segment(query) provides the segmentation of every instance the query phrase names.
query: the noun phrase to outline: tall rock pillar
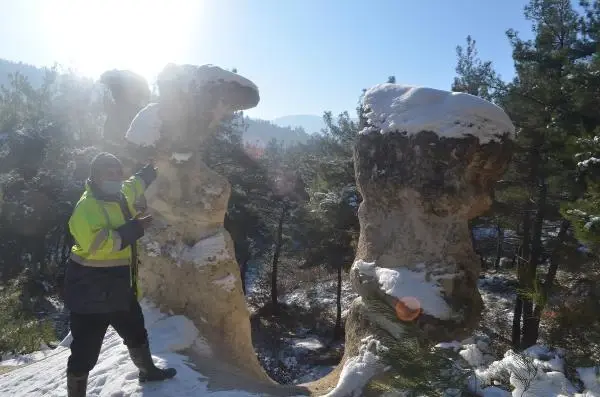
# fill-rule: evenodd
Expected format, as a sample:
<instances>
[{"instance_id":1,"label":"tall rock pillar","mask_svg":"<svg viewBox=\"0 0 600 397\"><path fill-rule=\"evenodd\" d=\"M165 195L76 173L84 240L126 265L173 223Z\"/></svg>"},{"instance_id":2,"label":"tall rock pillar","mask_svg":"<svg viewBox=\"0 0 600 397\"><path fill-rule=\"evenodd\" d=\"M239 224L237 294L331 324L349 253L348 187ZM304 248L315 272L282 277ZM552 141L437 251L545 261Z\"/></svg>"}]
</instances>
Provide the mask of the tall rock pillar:
<instances>
[{"instance_id":1,"label":"tall rock pillar","mask_svg":"<svg viewBox=\"0 0 600 397\"><path fill-rule=\"evenodd\" d=\"M396 339L402 338L407 324L416 325L420 340L433 343L461 338L473 331L479 321L482 301L477 288L480 263L473 250L467 221L485 212L492 204L491 191L506 169L510 159L511 138L515 130L508 116L498 107L479 98L466 94L392 84L383 84L368 90L363 98L361 128L354 154L357 186L363 198L359 209L360 235L355 261L351 269L351 281L360 296L353 304L346 323L347 336L343 366L329 378L317 385L327 391L340 372L348 372L357 362L377 355L375 340L382 331ZM340 381L330 396L345 396L346 390ZM387 310L396 313L395 322L381 312ZM372 362L373 376L377 366Z\"/></svg>"}]
</instances>

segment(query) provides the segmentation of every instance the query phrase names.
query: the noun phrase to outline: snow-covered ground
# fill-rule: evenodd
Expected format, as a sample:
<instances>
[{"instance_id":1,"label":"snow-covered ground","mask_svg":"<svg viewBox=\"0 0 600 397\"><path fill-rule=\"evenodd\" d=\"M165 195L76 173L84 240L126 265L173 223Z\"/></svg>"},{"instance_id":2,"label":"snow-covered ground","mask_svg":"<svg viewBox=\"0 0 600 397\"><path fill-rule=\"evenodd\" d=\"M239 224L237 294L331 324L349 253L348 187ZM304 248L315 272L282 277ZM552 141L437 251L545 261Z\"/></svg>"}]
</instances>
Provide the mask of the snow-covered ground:
<instances>
[{"instance_id":1,"label":"snow-covered ground","mask_svg":"<svg viewBox=\"0 0 600 397\"><path fill-rule=\"evenodd\" d=\"M510 350L506 352L502 358L495 359L491 353L490 340L486 337L471 337L465 341L440 344L439 347L454 349L474 369L474 374L469 380L469 389L480 396L489 397L600 397L600 367L592 368L577 368L576 372L581 384L568 379L566 375L566 364L564 358L565 352L559 349L554 350L542 345L536 345L518 354Z\"/></svg>"},{"instance_id":2,"label":"snow-covered ground","mask_svg":"<svg viewBox=\"0 0 600 397\"><path fill-rule=\"evenodd\" d=\"M213 388L215 374L203 375L204 368L182 352L192 350L205 358L208 367L213 367L215 358L197 329L187 317L164 314L145 301L143 307L155 361L158 365L175 367L179 373L174 379L161 383L141 385L137 382L137 370L130 361L127 350L114 330L110 329L106 336L98 363L90 375L88 396L197 396L240 397L270 394L246 388L244 382L230 383L228 388ZM453 349L475 370L469 381L469 389L476 395L484 397L600 397L600 367L570 368L565 362L565 351L537 345L519 354L509 351L499 356L494 354L497 348L488 336L478 335L460 342L441 343L438 347ZM0 363L0 396L66 396L65 368L69 353L67 337L56 349L45 348L26 356L6 357ZM315 333L313 329L298 327L292 335L285 336L280 343L284 348L276 354L270 354L262 360L264 364L280 367L294 375L290 383L301 384L323 377L334 368L335 363L319 364L313 360L332 347L327 340ZM479 284L488 315L495 313L501 323L510 323L514 286L510 276L497 274L481 276ZM345 375L330 396L341 396L357 387L362 387L372 370L379 365L375 357L377 349L367 349L351 363L341 372ZM335 283L329 282L316 286L314 290L295 290L282 298L290 306L317 300L327 307L335 303ZM348 283L344 283L345 308L354 296ZM374 340L364 345L377 345Z\"/></svg>"},{"instance_id":3,"label":"snow-covered ground","mask_svg":"<svg viewBox=\"0 0 600 397\"><path fill-rule=\"evenodd\" d=\"M207 377L195 370L192 361L180 352L187 349L210 354L210 350L191 321L183 316L170 316L160 312L146 301L143 307L152 350L156 365L174 367L179 372L174 379L160 383L140 385L137 380L137 370L129 358L127 348L114 330L110 327L105 338L98 363L90 374L88 386L88 396L109 396L113 397L140 396L188 396L243 397L254 395L261 395L238 390L227 390L211 391ZM16 397L21 396L66 396L66 364L69 353L68 345L70 341L67 337L57 349L38 352L25 356L15 357L0 362L0 368L14 366L13 370L0 375L0 395Z\"/></svg>"},{"instance_id":4,"label":"snow-covered ground","mask_svg":"<svg viewBox=\"0 0 600 397\"><path fill-rule=\"evenodd\" d=\"M493 274L483 274L478 281L479 290L484 304L480 326L488 329L497 334L509 337L512 325L514 305L516 294L516 288L517 284L515 275L511 273L497 273Z\"/></svg>"},{"instance_id":5,"label":"snow-covered ground","mask_svg":"<svg viewBox=\"0 0 600 397\"><path fill-rule=\"evenodd\" d=\"M279 382L291 384L302 384L319 379L326 375L333 370L339 361L343 352L343 341L332 342L331 337L336 315L336 296L337 280L328 280L304 286L301 285L285 294L280 299L281 304L294 313L294 323L275 334L269 334L266 338L259 335L254 335L254 343L260 361L270 375ZM344 280L342 284L342 318L344 318L351 303L357 296L353 291L349 281Z\"/></svg>"},{"instance_id":6,"label":"snow-covered ground","mask_svg":"<svg viewBox=\"0 0 600 397\"><path fill-rule=\"evenodd\" d=\"M289 306L301 307L308 310L317 306L334 314L336 310L336 297L337 280L328 280L330 281L319 282L314 284L308 288L298 288L286 294L282 298L282 302ZM353 289L349 280L343 280L342 285L342 291L341 298L343 317L352 302L358 295Z\"/></svg>"}]
</instances>

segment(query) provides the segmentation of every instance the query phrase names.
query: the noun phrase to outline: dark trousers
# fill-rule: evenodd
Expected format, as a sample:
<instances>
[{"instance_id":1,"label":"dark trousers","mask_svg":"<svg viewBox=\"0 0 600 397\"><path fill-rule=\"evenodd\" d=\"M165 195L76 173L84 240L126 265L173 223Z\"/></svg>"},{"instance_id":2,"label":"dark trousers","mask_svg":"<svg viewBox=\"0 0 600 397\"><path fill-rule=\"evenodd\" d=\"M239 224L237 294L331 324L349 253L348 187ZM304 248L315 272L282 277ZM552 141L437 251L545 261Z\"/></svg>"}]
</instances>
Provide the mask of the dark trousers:
<instances>
[{"instance_id":1,"label":"dark trousers","mask_svg":"<svg viewBox=\"0 0 600 397\"><path fill-rule=\"evenodd\" d=\"M98 359L105 334L109 325L113 327L122 339L128 348L134 348L142 346L148 343L148 338L144 323L143 313L137 299L133 298L130 310L107 313L80 314L71 312L70 317L70 328L73 339L70 347L71 351L67 368L68 372L78 375L91 371Z\"/></svg>"}]
</instances>

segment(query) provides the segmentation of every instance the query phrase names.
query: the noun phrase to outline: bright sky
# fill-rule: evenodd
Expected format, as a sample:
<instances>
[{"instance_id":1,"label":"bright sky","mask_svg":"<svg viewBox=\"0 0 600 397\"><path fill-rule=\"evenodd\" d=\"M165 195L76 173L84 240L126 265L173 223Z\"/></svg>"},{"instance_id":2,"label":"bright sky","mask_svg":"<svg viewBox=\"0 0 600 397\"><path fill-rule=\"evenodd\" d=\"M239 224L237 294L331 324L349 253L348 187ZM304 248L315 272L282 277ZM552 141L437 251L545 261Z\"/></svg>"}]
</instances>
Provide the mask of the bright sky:
<instances>
[{"instance_id":1,"label":"bright sky","mask_svg":"<svg viewBox=\"0 0 600 397\"><path fill-rule=\"evenodd\" d=\"M321 114L325 110L353 112L362 89L385 81L389 75L395 75L398 82L448 89L453 79L456 60L455 48L470 34L476 39L481 57L493 61L498 72L505 78L512 78L513 70L510 47L504 31L512 27L529 37L530 26L523 16L524 0L273 0L166 0L162 1L108 0L0 0L0 57L38 65L51 65L55 62L75 68L82 73L95 77L111 68L129 68L152 80L167 62L199 64L211 63L226 68L236 67L241 74L253 80L261 90L261 104L248 115L268 119L293 114Z\"/></svg>"}]
</instances>

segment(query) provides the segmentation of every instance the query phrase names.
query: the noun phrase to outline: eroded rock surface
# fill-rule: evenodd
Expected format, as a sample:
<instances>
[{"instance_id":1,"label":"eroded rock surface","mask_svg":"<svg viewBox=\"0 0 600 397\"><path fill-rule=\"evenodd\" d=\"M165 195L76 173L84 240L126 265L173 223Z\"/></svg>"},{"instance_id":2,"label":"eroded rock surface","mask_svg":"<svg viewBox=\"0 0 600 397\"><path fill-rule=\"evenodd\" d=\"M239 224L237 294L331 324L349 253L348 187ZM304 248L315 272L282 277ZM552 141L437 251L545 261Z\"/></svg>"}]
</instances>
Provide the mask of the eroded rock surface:
<instances>
[{"instance_id":1,"label":"eroded rock surface","mask_svg":"<svg viewBox=\"0 0 600 397\"><path fill-rule=\"evenodd\" d=\"M364 95L362 129L355 148L355 168L358 187L363 198L359 212L361 232L351 279L360 296L353 304L346 322L346 349L343 361L328 377L307 386L316 395L342 396L353 395L384 368L378 360L381 346L377 339L383 333L401 339L408 324L416 324L422 341L429 343L457 339L467 335L479 321L481 301L476 284L479 267L469 236L468 220L484 212L491 203L490 194L494 183L504 172L510 159L510 141L515 128L500 108L473 96L429 89L387 84L372 88ZM258 89L248 80L211 66L201 67L168 65L159 77L160 99L141 109L127 131L128 140L137 147L126 152L137 161L153 158L160 170L160 176L147 192L147 205L157 221L144 239L140 275L144 293L164 308L186 315L193 320L219 356L255 379L270 381L258 363L251 342L248 316L232 242L222 225L231 186L224 178L208 168L201 159L201 144L213 133L221 117L233 111L255 106L258 102ZM393 322L381 310L392 310L398 315Z\"/></svg>"},{"instance_id":2,"label":"eroded rock surface","mask_svg":"<svg viewBox=\"0 0 600 397\"><path fill-rule=\"evenodd\" d=\"M514 133L514 127L504 112L490 103L470 95L384 83L367 91L362 102L363 120L355 151L355 170L358 188L363 198L359 209L360 235L355 261L351 270L351 279L360 296L353 304L346 323L346 350L343 365L329 377L314 385L312 389L326 391L337 381L337 377L364 356L366 341L384 333L400 340L404 334L405 324L416 324L423 343L433 343L464 338L476 327L483 304L476 285L480 263L473 250L468 227L468 220L486 211L492 202L490 195L493 185L503 174L510 159L510 139ZM350 395L341 380L330 396ZM397 315L397 322L382 314L382 305Z\"/></svg>"},{"instance_id":3,"label":"eroded rock surface","mask_svg":"<svg viewBox=\"0 0 600 397\"><path fill-rule=\"evenodd\" d=\"M148 212L154 216L155 223L142 240L140 276L143 293L164 309L185 315L193 321L208 341L214 354L257 379L270 382L257 360L251 341L249 316L241 286L239 267L235 259L233 242L222 225L230 193L230 185L226 179L207 167L201 157L202 143L215 132L220 120L235 111L255 107L259 100L258 90L254 84L241 76L210 65L200 66L168 64L158 77L159 97L156 103L140 102L142 90L133 90L129 107L124 107L127 114L119 115L114 120L129 119L126 128L118 127L128 142L117 154L139 164L152 160L159 169L158 178L146 192ZM129 81L127 76L119 78L112 76L115 81ZM110 87L113 92L123 92L120 88ZM139 108L131 115L134 104Z\"/></svg>"}]
</instances>

